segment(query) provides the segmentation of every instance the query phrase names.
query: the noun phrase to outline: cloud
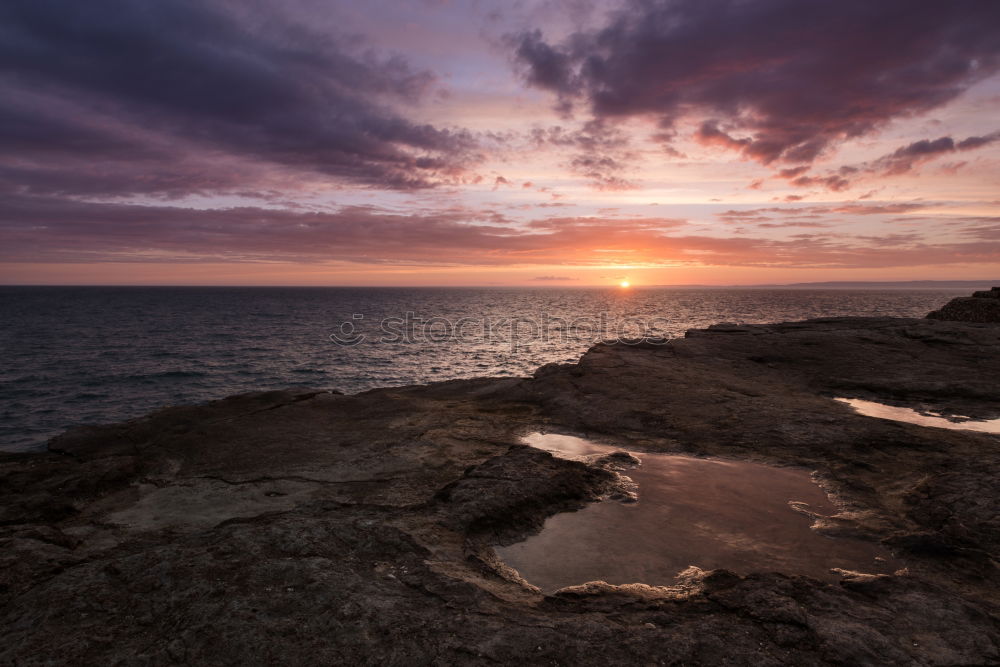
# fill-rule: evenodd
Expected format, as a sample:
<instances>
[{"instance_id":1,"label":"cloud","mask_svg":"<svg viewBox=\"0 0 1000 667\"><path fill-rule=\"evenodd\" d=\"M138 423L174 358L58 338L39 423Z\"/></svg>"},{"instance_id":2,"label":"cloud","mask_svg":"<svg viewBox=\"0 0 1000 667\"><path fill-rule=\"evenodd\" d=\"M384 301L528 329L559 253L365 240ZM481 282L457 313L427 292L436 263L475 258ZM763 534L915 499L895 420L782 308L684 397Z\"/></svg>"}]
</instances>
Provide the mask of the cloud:
<instances>
[{"instance_id":1,"label":"cloud","mask_svg":"<svg viewBox=\"0 0 1000 667\"><path fill-rule=\"evenodd\" d=\"M574 172L588 179L595 188L602 190L613 190L617 191L635 189L637 185L617 175L626 169L626 166L614 158L607 156L596 156L581 154L573 158L570 163L570 167Z\"/></svg>"},{"instance_id":2,"label":"cloud","mask_svg":"<svg viewBox=\"0 0 1000 667\"><path fill-rule=\"evenodd\" d=\"M809 166L798 166L798 167L782 169L778 172L778 177L789 179L794 179L802 175L809 170Z\"/></svg>"},{"instance_id":3,"label":"cloud","mask_svg":"<svg viewBox=\"0 0 1000 667\"><path fill-rule=\"evenodd\" d=\"M747 147L753 141L748 138L737 139L719 129L717 120L709 120L703 122L694 135L695 140L704 145L715 146L736 150L741 150Z\"/></svg>"},{"instance_id":4,"label":"cloud","mask_svg":"<svg viewBox=\"0 0 1000 667\"><path fill-rule=\"evenodd\" d=\"M900 202L898 203L865 205L859 204L844 204L827 207L817 207L813 210L854 215L891 215L910 212L932 208L932 204L917 202Z\"/></svg>"},{"instance_id":5,"label":"cloud","mask_svg":"<svg viewBox=\"0 0 1000 667\"><path fill-rule=\"evenodd\" d=\"M809 228L823 228L830 227L829 223L825 223L810 221L787 221L789 222L771 223L766 222L755 225L759 228L788 228L792 227Z\"/></svg>"},{"instance_id":6,"label":"cloud","mask_svg":"<svg viewBox=\"0 0 1000 667\"><path fill-rule=\"evenodd\" d=\"M611 219L601 216L577 216L575 217L553 217L532 221L527 226L534 229L569 231L574 232L584 230L599 231L606 235L605 239L613 238L621 234L615 230L616 225L621 226L621 233L627 234L636 230L663 230L681 227L688 224L688 220L676 218L655 218L643 217L615 218Z\"/></svg>"},{"instance_id":7,"label":"cloud","mask_svg":"<svg viewBox=\"0 0 1000 667\"><path fill-rule=\"evenodd\" d=\"M330 211L283 210L253 207L206 209L74 201L60 198L0 195L0 233L6 241L0 249L0 260L11 262L259 262L288 261L317 264L344 262L369 264L458 266L560 265L605 266L612 264L845 268L966 263L995 263L1000 261L1000 241L984 234L994 223L969 223L966 242L928 242L915 235L896 235L888 245L878 238L837 238L832 234L803 234L780 239L685 234L687 221L667 218L625 218L577 217L543 218L524 224L494 212L451 208L402 214L373 207L352 206Z\"/></svg>"},{"instance_id":8,"label":"cloud","mask_svg":"<svg viewBox=\"0 0 1000 667\"><path fill-rule=\"evenodd\" d=\"M521 34L517 41L515 53L516 58L530 65L526 75L528 83L535 86L569 95L572 91L574 59L570 54L565 53L543 41L541 31L535 30Z\"/></svg>"},{"instance_id":9,"label":"cloud","mask_svg":"<svg viewBox=\"0 0 1000 667\"><path fill-rule=\"evenodd\" d=\"M981 136L972 136L957 142L951 136L946 136L933 140L924 139L914 142L876 160L873 165L868 167L868 171L878 171L888 175L898 175L911 171L917 166L944 154L977 149L1000 140L1000 132L996 132L989 135Z\"/></svg>"},{"instance_id":10,"label":"cloud","mask_svg":"<svg viewBox=\"0 0 1000 667\"><path fill-rule=\"evenodd\" d=\"M606 122L634 117L652 117L669 136L681 119L692 117L700 122L695 139L724 147L758 162L808 163L844 141L870 134L893 120L925 112L948 102L1000 67L1000 3L965 0L942 2L927 0L841 0L837 2L805 2L799 0L630 0L625 8L611 15L603 29L576 32L558 44L548 42L537 29L508 38L527 84L554 92L563 112L582 104L593 117Z\"/></svg>"},{"instance_id":11,"label":"cloud","mask_svg":"<svg viewBox=\"0 0 1000 667\"><path fill-rule=\"evenodd\" d=\"M593 187L600 190L627 190L637 188L636 184L623 175L629 170L629 162L636 158L636 153L631 149L628 135L610 124L592 119L576 129L568 129L562 126L535 128L530 132L530 140L537 149L566 149L570 151L570 156L565 166L573 173L588 179Z\"/></svg>"},{"instance_id":12,"label":"cloud","mask_svg":"<svg viewBox=\"0 0 1000 667\"><path fill-rule=\"evenodd\" d=\"M790 183L794 186L799 187L823 187L833 191L842 191L847 189L852 185L850 181L842 176L834 174L833 175L818 177L804 175L791 179Z\"/></svg>"},{"instance_id":13,"label":"cloud","mask_svg":"<svg viewBox=\"0 0 1000 667\"><path fill-rule=\"evenodd\" d=\"M895 176L911 172L923 164L947 154L975 150L991 144L1000 140L1000 131L981 136L970 136L963 140L958 141L947 135L934 140L924 139L913 142L875 160L857 165L846 165L822 175L807 175L810 167L805 165L779 170L778 176L789 180L790 184L797 187L811 187L818 186L834 191L843 191L852 186L857 179L865 179L880 176ZM944 170L954 172L964 166L966 162L945 165Z\"/></svg>"},{"instance_id":14,"label":"cloud","mask_svg":"<svg viewBox=\"0 0 1000 667\"><path fill-rule=\"evenodd\" d=\"M956 149L962 151L975 149L992 143L1000 140L1000 132L995 132L989 135L969 137L961 141L956 144Z\"/></svg>"},{"instance_id":15,"label":"cloud","mask_svg":"<svg viewBox=\"0 0 1000 667\"><path fill-rule=\"evenodd\" d=\"M12 0L0 6L0 139L5 145L7 177L36 190L113 190L111 181L120 176L122 193L158 191L182 186L183 175L170 172L170 161L213 165L229 156L277 168L388 188L426 187L458 176L475 157L475 143L470 134L407 119L399 109L417 102L435 82L432 73L411 68L400 56L380 56L349 39L325 34L277 13L251 16L236 4L178 0L104 0L99 5L51 0ZM106 181L73 178L78 161L104 162ZM63 171L53 166L53 156L64 155L72 162ZM128 177L140 166L145 180Z\"/></svg>"},{"instance_id":16,"label":"cloud","mask_svg":"<svg viewBox=\"0 0 1000 667\"><path fill-rule=\"evenodd\" d=\"M836 214L858 216L896 215L933 208L936 204L910 201L881 204L860 204L850 203L830 205L798 206L777 206L746 209L732 209L717 213L716 216L729 223L753 223L766 222L778 219L778 216L815 219Z\"/></svg>"},{"instance_id":17,"label":"cloud","mask_svg":"<svg viewBox=\"0 0 1000 667\"><path fill-rule=\"evenodd\" d=\"M574 281L580 279L567 276L545 275L547 276L538 276L531 279L535 281L550 282L557 282Z\"/></svg>"}]
</instances>

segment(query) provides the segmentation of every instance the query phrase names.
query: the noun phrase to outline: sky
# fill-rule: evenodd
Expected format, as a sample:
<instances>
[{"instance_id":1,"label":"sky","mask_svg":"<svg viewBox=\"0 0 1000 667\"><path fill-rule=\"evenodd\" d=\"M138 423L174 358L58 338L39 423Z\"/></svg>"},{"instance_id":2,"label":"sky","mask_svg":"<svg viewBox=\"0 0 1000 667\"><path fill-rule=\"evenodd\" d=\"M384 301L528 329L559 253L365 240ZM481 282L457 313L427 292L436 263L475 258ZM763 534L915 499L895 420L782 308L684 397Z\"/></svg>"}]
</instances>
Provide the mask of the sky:
<instances>
[{"instance_id":1,"label":"sky","mask_svg":"<svg viewBox=\"0 0 1000 667\"><path fill-rule=\"evenodd\" d=\"M0 284L330 285L462 285L749 284L844 280L995 279L1000 274L1000 3L993 0L511 0L368 0L364 3L323 0L5 0L0 15Z\"/></svg>"}]
</instances>

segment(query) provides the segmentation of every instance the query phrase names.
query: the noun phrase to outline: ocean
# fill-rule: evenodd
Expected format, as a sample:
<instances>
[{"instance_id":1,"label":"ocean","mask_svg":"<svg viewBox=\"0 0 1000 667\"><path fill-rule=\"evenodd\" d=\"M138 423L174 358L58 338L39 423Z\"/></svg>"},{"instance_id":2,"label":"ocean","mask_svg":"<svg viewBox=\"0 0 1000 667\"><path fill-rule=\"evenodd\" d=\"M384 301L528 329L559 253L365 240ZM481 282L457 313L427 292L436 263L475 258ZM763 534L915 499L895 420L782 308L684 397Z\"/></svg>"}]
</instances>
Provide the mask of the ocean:
<instances>
[{"instance_id":1,"label":"ocean","mask_svg":"<svg viewBox=\"0 0 1000 667\"><path fill-rule=\"evenodd\" d=\"M649 336L679 337L688 329L720 322L756 323L833 316L887 316L920 317L969 289L883 290L608 288L330 288L0 287L0 451L42 450L47 440L72 425L122 421L164 406L202 402L241 392L296 387L334 389L350 393L376 388L482 376L527 376L545 362L573 362L597 340Z\"/></svg>"}]
</instances>

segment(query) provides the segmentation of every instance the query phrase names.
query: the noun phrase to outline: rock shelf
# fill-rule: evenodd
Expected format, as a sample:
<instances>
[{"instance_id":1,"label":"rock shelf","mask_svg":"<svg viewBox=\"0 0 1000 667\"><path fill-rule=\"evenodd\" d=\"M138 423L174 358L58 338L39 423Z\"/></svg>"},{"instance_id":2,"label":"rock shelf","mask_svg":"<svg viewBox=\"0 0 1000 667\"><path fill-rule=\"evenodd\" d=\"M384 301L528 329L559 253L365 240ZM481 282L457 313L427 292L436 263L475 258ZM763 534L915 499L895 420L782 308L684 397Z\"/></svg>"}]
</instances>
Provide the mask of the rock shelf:
<instances>
[{"instance_id":1,"label":"rock shelf","mask_svg":"<svg viewBox=\"0 0 1000 667\"><path fill-rule=\"evenodd\" d=\"M1000 418L1000 326L933 319L839 318L767 325L710 327L665 344L596 345L575 364L544 366L532 378L466 380L345 395L329 392L271 392L237 396L199 406L169 408L127 423L74 429L51 441L48 453L0 456L0 661L4 664L430 664L951 665L1000 663L1000 437L984 433L941 429L865 417L833 397L878 400L982 420ZM576 433L627 449L807 468L836 500L839 512L824 519L823 532L880 544L907 564L894 575L843 571L833 581L779 571L692 570L670 585L588 583L545 595L504 564L494 549L535 535L549 517L628 490L614 469L566 459L521 444L522 436L537 431Z\"/></svg>"}]
</instances>

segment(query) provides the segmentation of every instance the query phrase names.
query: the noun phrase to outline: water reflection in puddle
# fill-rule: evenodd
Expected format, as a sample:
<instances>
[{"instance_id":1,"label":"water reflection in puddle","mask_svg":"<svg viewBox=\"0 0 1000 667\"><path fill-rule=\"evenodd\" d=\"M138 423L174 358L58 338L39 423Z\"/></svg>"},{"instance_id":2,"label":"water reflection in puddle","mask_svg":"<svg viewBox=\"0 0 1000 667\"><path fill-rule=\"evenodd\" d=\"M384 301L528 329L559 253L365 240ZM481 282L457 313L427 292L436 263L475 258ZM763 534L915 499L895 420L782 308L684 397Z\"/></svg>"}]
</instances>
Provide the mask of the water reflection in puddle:
<instances>
[{"instance_id":1,"label":"water reflection in puddle","mask_svg":"<svg viewBox=\"0 0 1000 667\"><path fill-rule=\"evenodd\" d=\"M1000 419L986 420L975 420L963 417L947 418L933 412L919 412L910 408L887 405L876 402L859 399L841 398L835 398L839 402L846 403L862 415L924 426L943 428L955 430L969 430L988 433L1000 434Z\"/></svg>"},{"instance_id":2,"label":"water reflection in puddle","mask_svg":"<svg viewBox=\"0 0 1000 667\"><path fill-rule=\"evenodd\" d=\"M708 570L722 567L743 574L758 571L776 571L835 580L831 567L885 574L901 567L883 548L863 540L827 538L810 529L813 519L791 508L790 502L804 503L810 512L827 516L837 509L805 470L683 456L632 452L642 460L642 465L626 472L638 485L639 501L630 505L612 501L593 503L579 511L562 513L549 517L541 532L520 543L495 549L500 557L530 582L548 593L566 586L599 580L614 584L641 583L672 586L679 572L692 565ZM609 454L619 449L564 435L534 434L526 438L525 443L567 459Z\"/></svg>"}]
</instances>

